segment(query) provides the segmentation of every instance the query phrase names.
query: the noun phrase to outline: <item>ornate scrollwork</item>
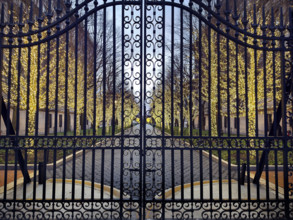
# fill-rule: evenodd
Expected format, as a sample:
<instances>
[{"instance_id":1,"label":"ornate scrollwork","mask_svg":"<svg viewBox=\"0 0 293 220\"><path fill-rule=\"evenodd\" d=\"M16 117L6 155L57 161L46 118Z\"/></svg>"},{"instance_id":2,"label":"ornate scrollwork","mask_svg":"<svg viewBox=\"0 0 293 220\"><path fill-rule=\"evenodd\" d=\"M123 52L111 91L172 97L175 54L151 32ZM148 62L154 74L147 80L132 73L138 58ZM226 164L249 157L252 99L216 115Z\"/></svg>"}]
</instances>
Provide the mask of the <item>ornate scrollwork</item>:
<instances>
[{"instance_id":1,"label":"ornate scrollwork","mask_svg":"<svg viewBox=\"0 0 293 220\"><path fill-rule=\"evenodd\" d=\"M2 207L0 211L0 219L20 219L24 218L29 219L121 219L122 215L126 219L132 217L134 212L138 214L139 210L138 207L139 207L138 203L132 202L133 203L128 202L122 203L123 209L120 202L94 202L86 201L82 202L70 201L50 202L16 201L14 202L1 202L0 205ZM122 213L120 212L122 209Z\"/></svg>"},{"instance_id":2,"label":"ornate scrollwork","mask_svg":"<svg viewBox=\"0 0 293 220\"><path fill-rule=\"evenodd\" d=\"M245 218L252 219L277 219L285 217L285 207L283 202L218 202L197 202L199 203L191 202L167 202L162 208L163 210L161 213L159 209L157 208L163 205L159 203L148 203L146 210L153 211L154 216L157 216L158 218L162 218L162 213L164 212L164 218L181 219L192 219L196 218L211 219L241 219Z\"/></svg>"}]
</instances>

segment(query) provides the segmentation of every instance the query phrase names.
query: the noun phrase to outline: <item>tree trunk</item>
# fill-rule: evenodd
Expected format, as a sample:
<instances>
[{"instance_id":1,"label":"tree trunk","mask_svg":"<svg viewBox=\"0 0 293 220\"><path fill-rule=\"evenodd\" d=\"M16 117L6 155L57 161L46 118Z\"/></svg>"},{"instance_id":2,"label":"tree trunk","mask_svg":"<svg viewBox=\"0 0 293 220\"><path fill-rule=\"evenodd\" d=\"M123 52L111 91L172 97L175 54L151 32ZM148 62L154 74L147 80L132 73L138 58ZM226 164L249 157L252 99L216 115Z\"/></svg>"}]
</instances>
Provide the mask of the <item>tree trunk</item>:
<instances>
[{"instance_id":1,"label":"tree trunk","mask_svg":"<svg viewBox=\"0 0 293 220\"><path fill-rule=\"evenodd\" d=\"M3 65L2 61L3 63L3 50L1 47L0 60L0 83L1 81L0 86L0 136L1 134L1 124L2 116L1 118L2 114L2 77ZM2 36L0 39L0 43L2 46L3 39L2 41Z\"/></svg>"},{"instance_id":2,"label":"tree trunk","mask_svg":"<svg viewBox=\"0 0 293 220\"><path fill-rule=\"evenodd\" d=\"M83 130L84 128L84 122L85 124L84 119L84 113L81 113L80 116L80 130Z\"/></svg>"}]
</instances>

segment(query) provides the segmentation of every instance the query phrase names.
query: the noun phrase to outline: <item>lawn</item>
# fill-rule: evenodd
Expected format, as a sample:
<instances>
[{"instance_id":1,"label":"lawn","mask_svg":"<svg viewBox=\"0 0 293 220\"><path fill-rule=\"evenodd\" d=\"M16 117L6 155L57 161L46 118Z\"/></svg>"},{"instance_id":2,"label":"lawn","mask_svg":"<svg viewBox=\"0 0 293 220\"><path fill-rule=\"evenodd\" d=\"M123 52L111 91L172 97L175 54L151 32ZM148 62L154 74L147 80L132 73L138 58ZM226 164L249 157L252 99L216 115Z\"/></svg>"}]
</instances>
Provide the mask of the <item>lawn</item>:
<instances>
[{"instance_id":1,"label":"lawn","mask_svg":"<svg viewBox=\"0 0 293 220\"><path fill-rule=\"evenodd\" d=\"M87 129L85 137L83 134L83 130L80 130L75 137L73 131L67 132L67 136L64 136L64 132L58 132L56 136L59 138L54 139L55 135L53 134L48 134L52 138L47 138L44 136L39 136L35 139L29 140L25 138L19 140L19 147L25 147L29 145L30 149L21 150L24 157L27 157L28 164L33 164L37 158L38 162L44 161L44 157L47 159L47 163L51 163L55 160L59 160L65 156L72 154L74 148L80 148L86 146L92 146L103 137L103 129L99 127L93 137L93 129ZM4 164L7 156L8 164L15 164L15 150L7 147L8 143L2 138L0 147L4 147L7 149L0 149L0 164ZM107 127L105 130L105 136L112 136L112 127ZM121 128L115 127L115 134L121 133ZM39 148L35 150L31 148L35 146ZM129 126L124 129L127 129L131 126ZM33 142L35 144L29 144Z\"/></svg>"},{"instance_id":2,"label":"lawn","mask_svg":"<svg viewBox=\"0 0 293 220\"><path fill-rule=\"evenodd\" d=\"M199 138L199 129L192 129L192 136L197 138L191 138L193 139L183 137L186 142L190 144L191 140L194 147L199 147L210 148L213 155L217 156L226 161L230 159L231 163L236 164L241 163L239 164L246 163L252 165L256 165L258 162L262 154L265 140L263 138L257 139L252 139L246 138L241 134L238 139L236 134L231 134L230 136L226 133L221 134L221 138L213 137L209 139ZM282 140L274 140L272 143L273 148L269 151L268 158L268 165L275 165L277 160L277 165L283 165L284 159L283 144ZM181 132L179 132L179 127L174 127L173 132L173 136L181 136ZM183 136L190 136L190 128L183 128ZM208 137L210 132L203 129L202 134L203 137ZM293 164L293 157L288 154L288 163ZM171 130L165 127L165 131L167 134L171 134ZM289 147L292 146L291 142L288 142ZM162 130L161 126L156 128ZM250 147L255 149L249 149ZM232 137L231 140L229 137Z\"/></svg>"}]
</instances>

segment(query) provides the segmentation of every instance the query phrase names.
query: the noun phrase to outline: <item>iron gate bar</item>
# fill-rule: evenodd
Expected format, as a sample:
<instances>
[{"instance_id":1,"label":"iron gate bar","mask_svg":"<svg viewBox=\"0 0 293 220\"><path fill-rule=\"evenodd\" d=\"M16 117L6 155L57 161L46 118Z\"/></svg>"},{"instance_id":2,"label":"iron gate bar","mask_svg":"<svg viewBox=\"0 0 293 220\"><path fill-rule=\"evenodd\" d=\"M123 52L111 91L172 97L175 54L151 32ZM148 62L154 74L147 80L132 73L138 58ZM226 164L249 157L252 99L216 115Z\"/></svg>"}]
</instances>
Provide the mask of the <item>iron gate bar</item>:
<instances>
[{"instance_id":1,"label":"iron gate bar","mask_svg":"<svg viewBox=\"0 0 293 220\"><path fill-rule=\"evenodd\" d=\"M140 182L139 186L142 193L140 193L140 204L141 206L139 210L139 215L142 215L143 220L146 218L147 196L147 191L146 174L147 170L146 163L146 155L147 150L146 137L146 118L148 114L146 110L147 94L146 84L147 82L147 72L146 68L147 64L147 44L146 46L147 38L147 0L139 0L140 4L139 15L140 13L140 19L139 19L141 27L140 32L139 30L140 35L140 39L143 45L140 48L140 57L141 61L140 70L141 77L140 78L140 95L141 93L140 102L140 136L141 134L140 140L141 144L140 145L140 152L141 156L139 157L140 167L139 165L140 171Z\"/></svg>"},{"instance_id":2,"label":"iron gate bar","mask_svg":"<svg viewBox=\"0 0 293 220\"><path fill-rule=\"evenodd\" d=\"M211 26L208 26L208 62L211 63L211 30L212 32ZM210 198L213 199L213 188L211 183L213 182L213 174L212 176L213 171L213 167L211 166L209 166L209 179L210 183L209 188L210 194ZM208 65L208 99L211 100L211 65ZM208 21L210 24L212 20L211 7L211 1L208 1ZM209 123L209 136L212 136L212 128L211 117L208 117ZM211 106L211 102L209 102L208 107L208 114L211 115L211 110L212 110ZM209 153L209 161L212 161L212 151L210 148ZM211 145L212 142L210 140L209 144ZM201 190L203 190L202 187Z\"/></svg>"},{"instance_id":3,"label":"iron gate bar","mask_svg":"<svg viewBox=\"0 0 293 220\"><path fill-rule=\"evenodd\" d=\"M165 75L166 77L165 62L163 58L162 65L162 88L163 89L162 96L162 102L163 100L162 108L162 112L165 112ZM165 31L166 17L166 8L164 4L163 7L162 11L163 21L163 28L162 33L163 37L162 42L163 46L162 51L162 56L165 57L165 37L166 29ZM166 144L165 135L165 122L164 124L165 118L165 114L163 114L162 119L163 123L162 130L162 137L163 135L161 142L162 140L163 149L162 156L162 160L165 161L165 142ZM163 193L162 198L162 202L164 203L166 198L165 197L165 193ZM162 180L163 183L165 183L166 179L165 180L165 175L163 175ZM162 187L162 191L165 192L165 184L163 184ZM163 211L162 216L163 220L165 218L165 214ZM161 172L165 173L165 166L163 166L162 170L164 170Z\"/></svg>"},{"instance_id":4,"label":"iron gate bar","mask_svg":"<svg viewBox=\"0 0 293 220\"><path fill-rule=\"evenodd\" d=\"M123 57L121 61L122 63L121 70L122 68L121 74L122 86L121 84L122 89L121 106L121 112L124 112L124 82L125 84L124 78L125 80L124 73L125 75L124 71L125 65ZM121 200L119 204L120 208L119 209L120 212L118 217L123 218L123 194L124 191L123 186L123 181L120 181L120 198ZM121 140L121 148L120 155L123 155L124 153L124 131L123 127L124 123L124 119L123 114L120 115L121 119L121 128L122 126L121 135L122 135ZM125 42L124 35L125 35L124 31L125 31L123 27L121 31L122 32L121 36L121 40L122 48L121 47L122 53L122 57L125 53L124 50L125 46ZM124 159L125 158L121 157L120 164L120 178L122 178L124 173L122 168L124 163ZM125 3L126 2L122 1L122 11L121 9L122 18L126 17L125 16ZM124 19L121 19L121 26L124 27Z\"/></svg>"},{"instance_id":5,"label":"iron gate bar","mask_svg":"<svg viewBox=\"0 0 293 220\"><path fill-rule=\"evenodd\" d=\"M227 94L228 92L227 101L228 105L227 109L228 115L228 136L230 136L231 132L230 109L230 85L229 81L230 77L230 70L229 72L230 66L230 47L229 43L230 43L229 39L226 39L226 43L227 63ZM231 153L232 152L228 151L228 177L229 181L228 185L229 197L230 201L232 198L232 185L231 178L232 180L231 163ZM232 11L231 11L229 3L229 1L226 1L226 5L224 15L225 13L226 19L226 20L228 23L230 22L229 17L230 16ZM230 31L230 28L227 26L226 27L226 31L228 35ZM229 146L231 145L229 141Z\"/></svg>"}]
</instances>

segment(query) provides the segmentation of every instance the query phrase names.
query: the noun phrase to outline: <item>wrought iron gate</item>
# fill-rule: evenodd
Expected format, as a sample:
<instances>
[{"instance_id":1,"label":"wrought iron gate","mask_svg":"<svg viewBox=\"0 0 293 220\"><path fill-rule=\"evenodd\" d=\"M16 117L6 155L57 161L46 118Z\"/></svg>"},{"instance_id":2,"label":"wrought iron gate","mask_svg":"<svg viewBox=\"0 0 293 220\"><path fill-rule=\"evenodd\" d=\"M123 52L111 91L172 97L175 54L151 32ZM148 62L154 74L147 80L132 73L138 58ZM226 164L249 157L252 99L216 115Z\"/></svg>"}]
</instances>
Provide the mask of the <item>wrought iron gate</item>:
<instances>
[{"instance_id":1,"label":"wrought iron gate","mask_svg":"<svg viewBox=\"0 0 293 220\"><path fill-rule=\"evenodd\" d=\"M288 7L270 10L247 1L180 0L164 1L141 0L127 1L69 0L45 1L39 0L8 5L2 4L0 34L1 105L0 168L0 218L34 218L146 219L244 219L293 219L293 145L292 62L293 11Z\"/></svg>"}]
</instances>

